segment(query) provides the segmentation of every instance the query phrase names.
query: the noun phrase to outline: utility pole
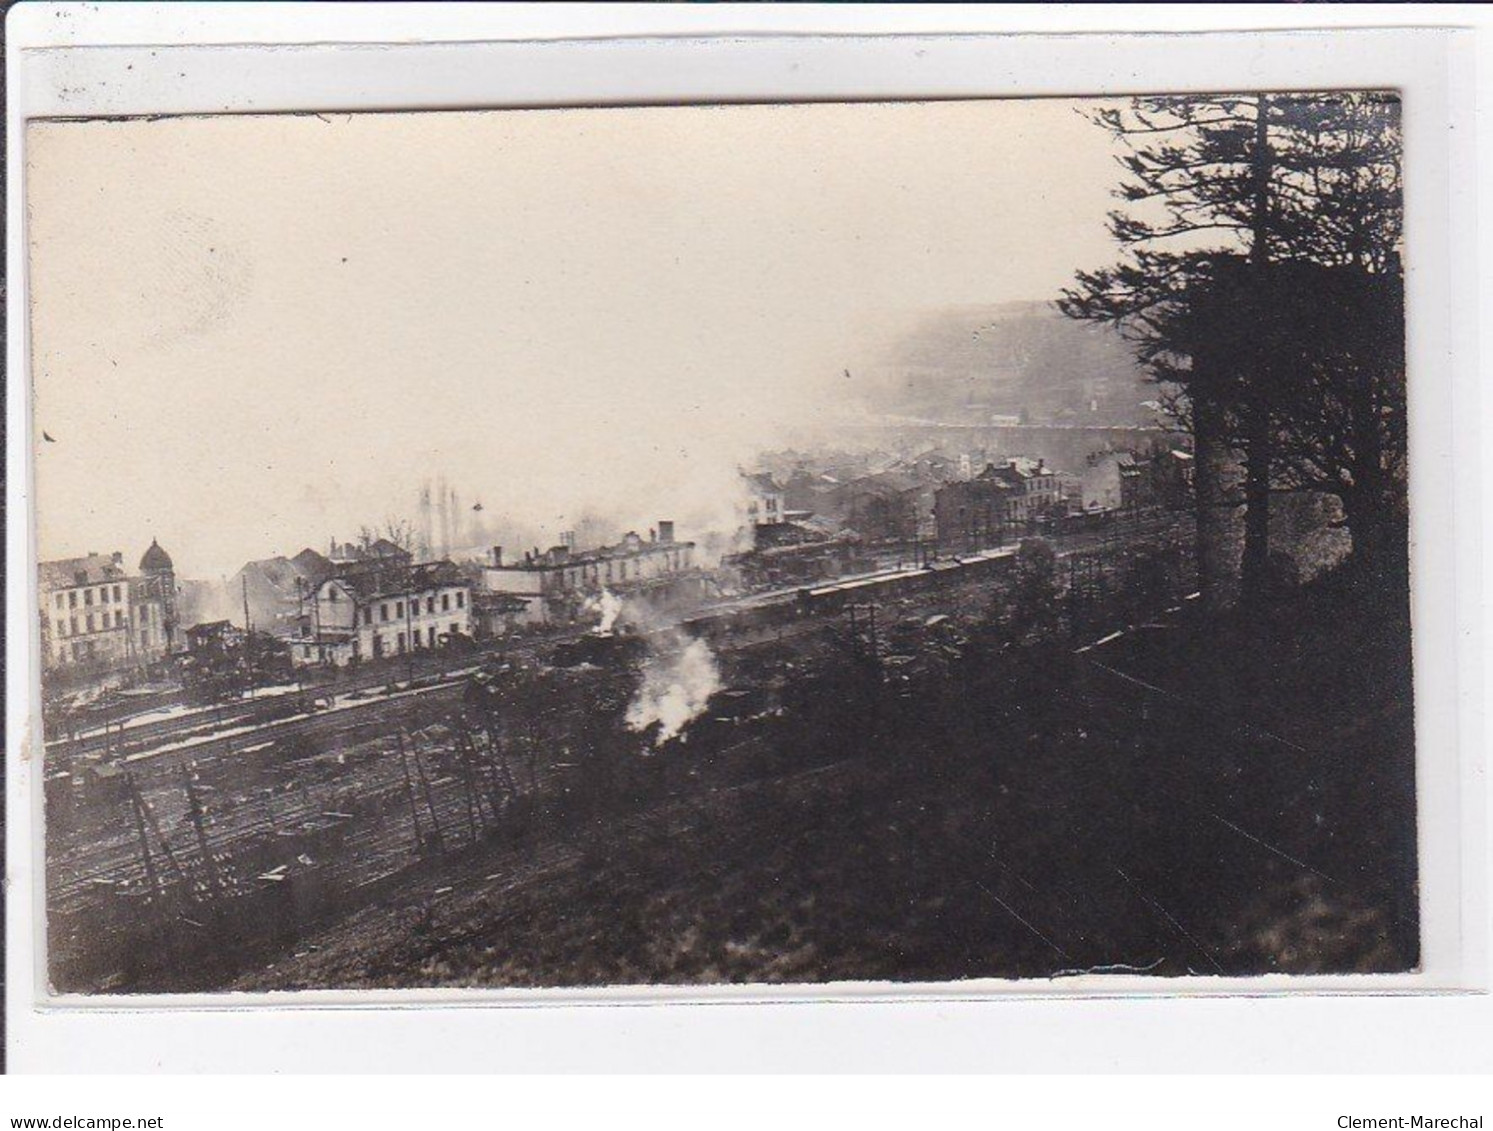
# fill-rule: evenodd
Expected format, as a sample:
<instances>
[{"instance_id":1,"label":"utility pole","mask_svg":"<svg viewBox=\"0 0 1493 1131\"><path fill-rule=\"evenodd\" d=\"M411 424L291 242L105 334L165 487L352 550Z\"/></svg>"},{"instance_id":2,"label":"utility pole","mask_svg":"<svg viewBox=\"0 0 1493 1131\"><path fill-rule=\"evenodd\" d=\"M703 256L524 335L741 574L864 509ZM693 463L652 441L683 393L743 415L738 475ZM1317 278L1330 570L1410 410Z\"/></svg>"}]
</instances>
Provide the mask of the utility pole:
<instances>
[{"instance_id":1,"label":"utility pole","mask_svg":"<svg viewBox=\"0 0 1493 1131\"><path fill-rule=\"evenodd\" d=\"M423 848L424 842L424 837L413 785L407 764L404 735L402 729L396 732L399 758L413 823L417 849Z\"/></svg>"},{"instance_id":2,"label":"utility pole","mask_svg":"<svg viewBox=\"0 0 1493 1131\"><path fill-rule=\"evenodd\" d=\"M861 604L851 603L847 610L850 615L852 648L854 657L866 661L873 666L879 682L882 674L880 658L877 622L877 606L871 603ZM857 612L865 612L863 618L857 616Z\"/></svg>"},{"instance_id":3,"label":"utility pole","mask_svg":"<svg viewBox=\"0 0 1493 1131\"><path fill-rule=\"evenodd\" d=\"M151 902L156 915L161 939L169 962L175 960L175 946L166 913L165 889L150 849L146 825L148 816L143 799L132 774L126 774L125 782L134 815L142 860L151 892Z\"/></svg>"},{"instance_id":4,"label":"utility pole","mask_svg":"<svg viewBox=\"0 0 1493 1131\"><path fill-rule=\"evenodd\" d=\"M153 897L159 908L164 902L163 886L149 846L143 803L132 774L127 774L125 779L133 811L143 864Z\"/></svg>"},{"instance_id":5,"label":"utility pole","mask_svg":"<svg viewBox=\"0 0 1493 1131\"><path fill-rule=\"evenodd\" d=\"M412 622L413 611L412 606L415 599L414 588L414 565L407 567L405 578L407 591L405 595L406 645L407 684L412 686L414 681L414 657L415 643Z\"/></svg>"},{"instance_id":6,"label":"utility pole","mask_svg":"<svg viewBox=\"0 0 1493 1131\"><path fill-rule=\"evenodd\" d=\"M412 744L411 753L429 814L432 827L432 841L439 851L444 851L444 836L433 799L433 792L417 747Z\"/></svg>"},{"instance_id":7,"label":"utility pole","mask_svg":"<svg viewBox=\"0 0 1493 1131\"><path fill-rule=\"evenodd\" d=\"M245 636L242 663L243 676L242 685L242 692L246 693L249 687L251 679L252 627L250 616L247 589L247 574L241 574L241 581L243 610L245 622Z\"/></svg>"},{"instance_id":8,"label":"utility pole","mask_svg":"<svg viewBox=\"0 0 1493 1131\"><path fill-rule=\"evenodd\" d=\"M479 812L470 747L464 732L459 732L456 741L456 748L461 760L463 789L470 839L475 844L478 839L478 818Z\"/></svg>"},{"instance_id":9,"label":"utility pole","mask_svg":"<svg viewBox=\"0 0 1493 1131\"><path fill-rule=\"evenodd\" d=\"M190 769L184 766L182 770L188 804L189 815L193 826L204 869L209 881L212 914L216 917L222 913L219 898L222 894L222 884L205 830L204 814L191 778Z\"/></svg>"},{"instance_id":10,"label":"utility pole","mask_svg":"<svg viewBox=\"0 0 1493 1131\"><path fill-rule=\"evenodd\" d=\"M185 881L186 875L181 865L177 860L152 811L140 791L132 773L126 773L126 785L137 805L137 812L148 825L160 844L162 853L178 880Z\"/></svg>"},{"instance_id":11,"label":"utility pole","mask_svg":"<svg viewBox=\"0 0 1493 1131\"><path fill-rule=\"evenodd\" d=\"M319 616L320 602L320 586L312 592L312 618L313 636L316 646L316 657L319 662L324 660L324 655L322 649L322 639ZM356 616L356 603L354 616Z\"/></svg>"}]
</instances>

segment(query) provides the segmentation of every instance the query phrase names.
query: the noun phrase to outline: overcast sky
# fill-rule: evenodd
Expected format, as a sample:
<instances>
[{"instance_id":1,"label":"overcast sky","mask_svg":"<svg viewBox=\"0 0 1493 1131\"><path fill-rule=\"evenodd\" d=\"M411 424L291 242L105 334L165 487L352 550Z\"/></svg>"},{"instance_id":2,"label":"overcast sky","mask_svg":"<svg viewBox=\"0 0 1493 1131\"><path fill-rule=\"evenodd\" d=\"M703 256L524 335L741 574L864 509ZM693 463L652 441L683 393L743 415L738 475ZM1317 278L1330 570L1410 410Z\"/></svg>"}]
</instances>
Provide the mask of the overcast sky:
<instances>
[{"instance_id":1,"label":"overcast sky","mask_svg":"<svg viewBox=\"0 0 1493 1131\"><path fill-rule=\"evenodd\" d=\"M949 305L1053 298L1076 269L1113 259L1103 225L1117 171L1108 139L1067 101L985 102L237 117L31 125L27 174L37 441L38 529L42 558L120 549L132 563L156 536L188 577L220 577L249 559L297 551L395 515L413 518L420 479L444 473L470 502L554 536L588 509L640 528L660 517L703 526L730 500L735 462L854 398L854 374L921 312Z\"/></svg>"}]
</instances>

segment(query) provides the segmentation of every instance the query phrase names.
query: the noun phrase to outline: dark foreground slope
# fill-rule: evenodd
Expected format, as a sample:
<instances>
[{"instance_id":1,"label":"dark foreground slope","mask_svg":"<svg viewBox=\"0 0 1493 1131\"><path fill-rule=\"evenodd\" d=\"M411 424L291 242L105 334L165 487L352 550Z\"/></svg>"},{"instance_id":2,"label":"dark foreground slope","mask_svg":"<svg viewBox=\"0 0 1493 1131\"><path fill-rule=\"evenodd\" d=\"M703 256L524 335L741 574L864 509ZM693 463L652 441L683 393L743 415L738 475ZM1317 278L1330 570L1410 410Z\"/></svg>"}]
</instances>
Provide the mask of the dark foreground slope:
<instances>
[{"instance_id":1,"label":"dark foreground slope","mask_svg":"<svg viewBox=\"0 0 1493 1131\"><path fill-rule=\"evenodd\" d=\"M805 722L787 714L776 732L747 739L708 764L675 763L666 784L629 813L457 864L418 900L361 913L237 984L237 988L608 985L1046 977L1093 969L1173 975L1401 971L1417 963L1412 740L1408 624L1397 603L1373 600L1330 582L1284 598L1266 618L1205 619L1191 604L1086 652L975 635L915 678L899 681L872 671Z\"/></svg>"}]
</instances>

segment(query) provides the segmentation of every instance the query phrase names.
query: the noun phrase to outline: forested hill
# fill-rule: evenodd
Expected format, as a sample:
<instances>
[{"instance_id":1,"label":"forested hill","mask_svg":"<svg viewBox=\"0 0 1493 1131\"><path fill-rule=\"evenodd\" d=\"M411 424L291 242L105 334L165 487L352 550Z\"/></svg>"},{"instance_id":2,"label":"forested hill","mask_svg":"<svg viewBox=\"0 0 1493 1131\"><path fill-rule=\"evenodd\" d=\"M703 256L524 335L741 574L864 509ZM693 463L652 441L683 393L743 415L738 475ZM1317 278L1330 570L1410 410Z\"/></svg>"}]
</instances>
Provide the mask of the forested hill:
<instances>
[{"instance_id":1,"label":"forested hill","mask_svg":"<svg viewBox=\"0 0 1493 1131\"><path fill-rule=\"evenodd\" d=\"M1043 301L953 307L929 314L895 345L873 375L878 410L891 414L958 423L983 423L994 415L1020 417L1024 423L1152 424L1156 414L1142 402L1154 401L1159 393L1136 361L1131 347L1112 329L1074 322Z\"/></svg>"}]
</instances>

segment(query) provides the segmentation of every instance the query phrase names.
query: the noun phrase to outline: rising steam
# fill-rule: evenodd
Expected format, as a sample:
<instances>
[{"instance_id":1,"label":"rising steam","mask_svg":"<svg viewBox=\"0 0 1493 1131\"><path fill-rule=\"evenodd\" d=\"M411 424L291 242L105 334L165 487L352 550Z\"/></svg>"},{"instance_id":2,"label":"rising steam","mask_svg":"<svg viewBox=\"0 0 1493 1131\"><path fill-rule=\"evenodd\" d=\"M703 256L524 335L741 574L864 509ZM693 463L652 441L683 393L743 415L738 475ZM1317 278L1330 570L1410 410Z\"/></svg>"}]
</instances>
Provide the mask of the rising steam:
<instances>
[{"instance_id":1,"label":"rising steam","mask_svg":"<svg viewBox=\"0 0 1493 1131\"><path fill-rule=\"evenodd\" d=\"M608 589L603 589L599 596L586 599L585 608L600 615L600 620L595 631L600 635L609 635L613 632L618 619L623 609L623 602Z\"/></svg>"},{"instance_id":2,"label":"rising steam","mask_svg":"<svg viewBox=\"0 0 1493 1131\"><path fill-rule=\"evenodd\" d=\"M682 646L652 650L643 666L643 680L627 712L626 721L630 728L641 733L657 722L660 728L653 744L658 747L677 736L690 721L704 712L711 696L721 689L720 673L715 657L703 639L677 640Z\"/></svg>"}]
</instances>

